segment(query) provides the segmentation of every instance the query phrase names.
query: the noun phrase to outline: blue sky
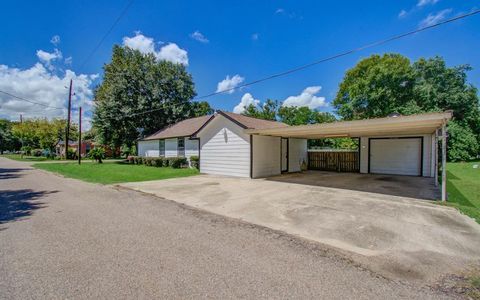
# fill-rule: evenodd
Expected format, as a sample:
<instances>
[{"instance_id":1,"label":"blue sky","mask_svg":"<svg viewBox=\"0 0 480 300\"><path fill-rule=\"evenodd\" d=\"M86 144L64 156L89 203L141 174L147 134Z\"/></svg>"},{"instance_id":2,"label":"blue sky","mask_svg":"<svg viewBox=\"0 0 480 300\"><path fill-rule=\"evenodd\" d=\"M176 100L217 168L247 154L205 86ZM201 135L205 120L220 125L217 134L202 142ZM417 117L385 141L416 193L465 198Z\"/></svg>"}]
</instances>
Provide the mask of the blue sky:
<instances>
[{"instance_id":1,"label":"blue sky","mask_svg":"<svg viewBox=\"0 0 480 300\"><path fill-rule=\"evenodd\" d=\"M429 21L434 22L470 11L480 4L475 1L425 0L391 1L158 1L136 0L125 15L83 69L79 69L80 65L112 24L128 1L101 1L11 1L0 4L2 15L0 21L0 88L20 96L54 106L65 106L67 93L64 87L70 77L74 77L76 92L74 107L85 106L88 118L91 114L91 89L101 80L103 64L109 62L113 44L129 43L143 51L155 51L159 58L172 59L188 64L187 69L193 76L198 96L216 92L219 83L228 77L247 82L381 39L396 34L415 29ZM396 52L415 60L420 57L443 56L449 65L470 64L474 69L469 75L469 81L480 87L480 14L464 20L316 66L303 71L226 94L218 95L207 99L213 107L231 111L243 99L248 102L270 98L296 105L309 105L323 111L332 111L330 103L346 70L354 66L360 59L375 53ZM19 112L29 116L58 116L66 111L38 107L0 95L0 116L18 120ZM59 40L51 40L58 35Z\"/></svg>"}]
</instances>

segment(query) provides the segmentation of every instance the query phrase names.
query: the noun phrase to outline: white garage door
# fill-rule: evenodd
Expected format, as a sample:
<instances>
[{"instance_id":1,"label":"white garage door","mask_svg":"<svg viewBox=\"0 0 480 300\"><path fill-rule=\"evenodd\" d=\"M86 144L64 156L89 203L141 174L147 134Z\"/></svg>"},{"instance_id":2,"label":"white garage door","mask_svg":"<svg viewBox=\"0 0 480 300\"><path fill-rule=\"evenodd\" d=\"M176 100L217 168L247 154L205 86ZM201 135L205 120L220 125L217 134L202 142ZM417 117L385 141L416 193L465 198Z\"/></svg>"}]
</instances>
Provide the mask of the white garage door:
<instances>
[{"instance_id":1,"label":"white garage door","mask_svg":"<svg viewBox=\"0 0 480 300\"><path fill-rule=\"evenodd\" d=\"M413 175L417 176L421 175L421 138L399 138L395 139L370 139L370 173L408 175Z\"/></svg>"}]
</instances>

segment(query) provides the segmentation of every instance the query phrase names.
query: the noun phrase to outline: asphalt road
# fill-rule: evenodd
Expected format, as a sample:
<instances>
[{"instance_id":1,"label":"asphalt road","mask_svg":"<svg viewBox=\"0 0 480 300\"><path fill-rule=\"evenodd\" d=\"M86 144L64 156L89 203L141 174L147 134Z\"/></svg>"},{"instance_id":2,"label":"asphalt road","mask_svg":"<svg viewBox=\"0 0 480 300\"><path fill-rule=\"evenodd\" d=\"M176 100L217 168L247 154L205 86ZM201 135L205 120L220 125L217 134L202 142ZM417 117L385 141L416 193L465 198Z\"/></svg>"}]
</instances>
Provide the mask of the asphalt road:
<instances>
[{"instance_id":1,"label":"asphalt road","mask_svg":"<svg viewBox=\"0 0 480 300\"><path fill-rule=\"evenodd\" d=\"M66 179L43 171L31 169L28 164L0 158L0 299L105 298L250 298L391 299L402 298L415 299L446 298L446 296L429 289L391 281L359 267L316 244L264 228L200 211L165 200L131 191Z\"/></svg>"}]
</instances>

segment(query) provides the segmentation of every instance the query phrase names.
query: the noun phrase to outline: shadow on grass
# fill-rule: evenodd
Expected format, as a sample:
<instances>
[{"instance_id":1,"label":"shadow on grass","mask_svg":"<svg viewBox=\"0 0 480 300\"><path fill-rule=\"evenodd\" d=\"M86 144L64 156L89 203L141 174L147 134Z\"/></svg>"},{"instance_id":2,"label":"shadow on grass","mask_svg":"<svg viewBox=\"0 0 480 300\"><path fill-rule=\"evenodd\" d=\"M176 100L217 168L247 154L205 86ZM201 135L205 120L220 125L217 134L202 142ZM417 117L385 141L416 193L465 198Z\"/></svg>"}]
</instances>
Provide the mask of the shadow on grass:
<instances>
[{"instance_id":1,"label":"shadow on grass","mask_svg":"<svg viewBox=\"0 0 480 300\"><path fill-rule=\"evenodd\" d=\"M28 217L28 216L32 215L33 211L45 207L45 203L37 200L41 198L46 195L59 192L57 191L35 191L28 189L22 189L18 190L0 190L0 224L11 222Z\"/></svg>"},{"instance_id":2,"label":"shadow on grass","mask_svg":"<svg viewBox=\"0 0 480 300\"><path fill-rule=\"evenodd\" d=\"M462 193L460 189L458 189L455 183L455 181L461 180L460 179L449 171L447 171L447 181L448 199L449 202L453 202L463 206L475 207L466 196Z\"/></svg>"}]
</instances>

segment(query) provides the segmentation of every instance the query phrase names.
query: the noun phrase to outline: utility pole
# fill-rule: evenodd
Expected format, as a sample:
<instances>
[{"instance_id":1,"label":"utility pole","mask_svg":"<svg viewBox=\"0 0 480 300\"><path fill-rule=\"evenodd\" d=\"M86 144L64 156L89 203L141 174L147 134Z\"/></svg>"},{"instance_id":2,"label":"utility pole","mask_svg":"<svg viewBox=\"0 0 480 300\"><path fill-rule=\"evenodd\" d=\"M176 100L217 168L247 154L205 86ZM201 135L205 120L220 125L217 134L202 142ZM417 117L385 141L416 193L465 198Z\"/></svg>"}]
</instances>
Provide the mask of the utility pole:
<instances>
[{"instance_id":1,"label":"utility pole","mask_svg":"<svg viewBox=\"0 0 480 300\"><path fill-rule=\"evenodd\" d=\"M80 107L79 110L79 130L78 147L78 163L80 166L81 162L81 155L82 143L81 135L82 127L81 123L82 119L82 107Z\"/></svg>"},{"instance_id":2,"label":"utility pole","mask_svg":"<svg viewBox=\"0 0 480 300\"><path fill-rule=\"evenodd\" d=\"M21 154L21 158L23 158L23 138L21 138L21 148L20 150ZM23 116L24 115L20 114L20 124L24 123L23 122Z\"/></svg>"},{"instance_id":3,"label":"utility pole","mask_svg":"<svg viewBox=\"0 0 480 300\"><path fill-rule=\"evenodd\" d=\"M66 160L68 159L68 155L69 137L70 124L71 112L71 105L72 89L72 85L73 83L71 78L69 88L68 107L68 111L66 129L66 133L64 145L65 147L65 158Z\"/></svg>"}]
</instances>

